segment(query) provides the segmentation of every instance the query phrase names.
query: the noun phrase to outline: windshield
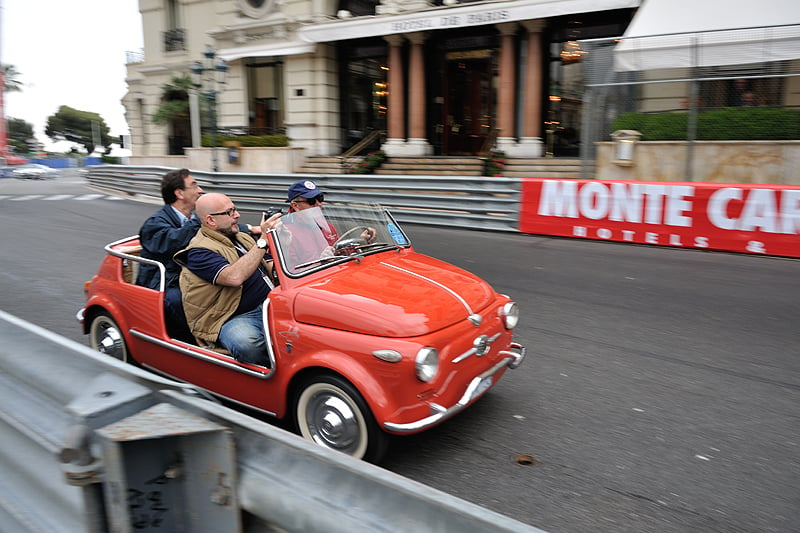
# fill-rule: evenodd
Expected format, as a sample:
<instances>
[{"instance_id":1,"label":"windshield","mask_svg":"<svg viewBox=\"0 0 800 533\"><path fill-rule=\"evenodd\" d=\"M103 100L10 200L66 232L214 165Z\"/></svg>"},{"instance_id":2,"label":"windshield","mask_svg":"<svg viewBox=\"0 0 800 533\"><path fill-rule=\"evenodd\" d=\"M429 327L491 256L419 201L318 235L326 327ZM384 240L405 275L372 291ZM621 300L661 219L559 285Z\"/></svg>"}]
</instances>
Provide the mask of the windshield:
<instances>
[{"instance_id":1,"label":"windshield","mask_svg":"<svg viewBox=\"0 0 800 533\"><path fill-rule=\"evenodd\" d=\"M374 253L410 246L410 241L388 212L380 206L340 206L326 204L323 208L315 207L284 215L280 219L280 225L274 232L278 250L273 256L280 261L289 275L300 275L336 264Z\"/></svg>"}]
</instances>

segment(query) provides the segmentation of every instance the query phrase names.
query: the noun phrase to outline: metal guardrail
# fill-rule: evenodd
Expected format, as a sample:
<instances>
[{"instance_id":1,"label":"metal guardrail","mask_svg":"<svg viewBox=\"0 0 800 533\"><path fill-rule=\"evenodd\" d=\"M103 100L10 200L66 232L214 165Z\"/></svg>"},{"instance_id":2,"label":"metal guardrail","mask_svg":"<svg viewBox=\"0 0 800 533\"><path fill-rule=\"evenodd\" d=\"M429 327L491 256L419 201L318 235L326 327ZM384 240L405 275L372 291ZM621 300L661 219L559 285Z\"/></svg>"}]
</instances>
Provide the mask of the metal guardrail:
<instances>
[{"instance_id":1,"label":"metal guardrail","mask_svg":"<svg viewBox=\"0 0 800 533\"><path fill-rule=\"evenodd\" d=\"M83 531L92 533L141 531L236 532L276 531L299 532L536 532L540 530L345 455L316 446L296 436L222 406L194 387L170 381L123 363L0 311L0 490L0 522L2 531Z\"/></svg>"},{"instance_id":2,"label":"metal guardrail","mask_svg":"<svg viewBox=\"0 0 800 533\"><path fill-rule=\"evenodd\" d=\"M286 192L291 182L306 178L314 180L326 193L326 199L334 203L378 203L388 208L399 222L474 229L518 232L521 179L508 177L443 176L381 175L350 175L215 173L192 170L206 192L221 192L232 198L238 207L244 211L258 212L270 206L285 206ZM161 178L171 167L101 166L90 168L88 175L89 183L93 186L129 194L160 197L159 185Z\"/></svg>"}]
</instances>

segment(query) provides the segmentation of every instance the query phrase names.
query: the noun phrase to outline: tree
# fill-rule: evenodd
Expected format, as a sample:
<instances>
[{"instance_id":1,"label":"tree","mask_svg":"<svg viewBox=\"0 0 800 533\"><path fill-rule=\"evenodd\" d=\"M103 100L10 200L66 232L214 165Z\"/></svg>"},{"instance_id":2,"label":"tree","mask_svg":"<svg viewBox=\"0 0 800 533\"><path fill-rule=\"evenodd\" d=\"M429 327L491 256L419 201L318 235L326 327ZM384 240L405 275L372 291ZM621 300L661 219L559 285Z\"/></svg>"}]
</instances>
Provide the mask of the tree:
<instances>
[{"instance_id":1,"label":"tree","mask_svg":"<svg viewBox=\"0 0 800 533\"><path fill-rule=\"evenodd\" d=\"M4 86L3 88L5 92L20 92L22 89L22 83L17 79L20 75L20 74L13 65L6 64L2 64L2 68L4 77Z\"/></svg>"},{"instance_id":2,"label":"tree","mask_svg":"<svg viewBox=\"0 0 800 533\"><path fill-rule=\"evenodd\" d=\"M151 119L153 123L161 125L168 124L175 120L187 120L189 117L189 92L193 87L190 76L182 76L180 77L173 77L170 82L162 86L162 93L161 104Z\"/></svg>"},{"instance_id":3,"label":"tree","mask_svg":"<svg viewBox=\"0 0 800 533\"><path fill-rule=\"evenodd\" d=\"M99 134L100 145L106 148L106 152L110 150L110 145L114 140L109 134L109 128L99 114L91 112L77 110L66 106L61 106L57 113L48 117L45 132L53 141L68 140L84 146L89 154L93 153L96 147L94 138Z\"/></svg>"},{"instance_id":4,"label":"tree","mask_svg":"<svg viewBox=\"0 0 800 533\"><path fill-rule=\"evenodd\" d=\"M154 123L168 126L169 155L180 155L184 153L184 147L190 143L191 132L189 96L189 92L193 87L190 76L177 76L172 78L170 82L162 86L161 104L151 119Z\"/></svg>"},{"instance_id":5,"label":"tree","mask_svg":"<svg viewBox=\"0 0 800 533\"><path fill-rule=\"evenodd\" d=\"M7 124L7 134L9 143L13 146L16 152L23 154L29 152L31 148L28 141L34 138L33 124L27 122L23 120L9 117L6 122Z\"/></svg>"}]
</instances>

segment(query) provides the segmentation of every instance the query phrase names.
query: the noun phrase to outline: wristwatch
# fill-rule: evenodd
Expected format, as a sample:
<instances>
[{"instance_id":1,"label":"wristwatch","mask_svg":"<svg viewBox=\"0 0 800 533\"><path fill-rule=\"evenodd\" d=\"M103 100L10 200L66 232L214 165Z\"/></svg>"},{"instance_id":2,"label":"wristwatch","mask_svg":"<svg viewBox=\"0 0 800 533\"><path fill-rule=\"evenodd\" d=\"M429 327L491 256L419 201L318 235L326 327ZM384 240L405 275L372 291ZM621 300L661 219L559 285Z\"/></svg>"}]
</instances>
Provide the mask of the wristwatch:
<instances>
[{"instance_id":1,"label":"wristwatch","mask_svg":"<svg viewBox=\"0 0 800 533\"><path fill-rule=\"evenodd\" d=\"M259 238L256 242L256 246L260 249L266 249L268 245L268 244L267 240L263 238Z\"/></svg>"}]
</instances>

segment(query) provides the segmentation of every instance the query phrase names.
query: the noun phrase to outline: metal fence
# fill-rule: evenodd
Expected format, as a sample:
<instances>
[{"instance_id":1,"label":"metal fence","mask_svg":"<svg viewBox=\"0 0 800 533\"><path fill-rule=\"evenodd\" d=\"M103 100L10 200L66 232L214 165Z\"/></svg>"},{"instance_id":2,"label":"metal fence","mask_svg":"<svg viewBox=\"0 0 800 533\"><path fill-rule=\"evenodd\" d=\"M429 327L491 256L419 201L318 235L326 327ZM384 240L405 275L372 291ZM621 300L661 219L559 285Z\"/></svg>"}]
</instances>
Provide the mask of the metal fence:
<instances>
[{"instance_id":1,"label":"metal fence","mask_svg":"<svg viewBox=\"0 0 800 533\"><path fill-rule=\"evenodd\" d=\"M230 196L242 211L260 212L268 207L283 207L285 203L288 186L298 179L311 179L325 191L327 201L335 203L377 203L390 209L394 217L400 222L475 229L517 232L521 182L519 178L496 177L380 175L342 175L214 173L192 170L193 174L206 192L219 192ZM130 194L144 195L160 198L160 180L170 167L103 166L91 168L87 179L92 186Z\"/></svg>"},{"instance_id":2,"label":"metal fence","mask_svg":"<svg viewBox=\"0 0 800 533\"><path fill-rule=\"evenodd\" d=\"M240 532L284 531L289 532L536 532L540 530L345 455L313 445L307 441L220 405L192 386L176 383L123 363L0 311L0 460L0 531L19 532L129 532L133 531Z\"/></svg>"},{"instance_id":3,"label":"metal fence","mask_svg":"<svg viewBox=\"0 0 800 533\"><path fill-rule=\"evenodd\" d=\"M613 130L640 130L644 140L670 140L689 141L689 155L696 140L755 140L800 139L800 61L797 44L800 40L800 24L775 27L747 28L710 32L644 36L628 38L581 40L584 86L581 140L583 148L582 158L590 160L596 157L594 142L611 140ZM686 179L691 179L692 155L687 158Z\"/></svg>"}]
</instances>

